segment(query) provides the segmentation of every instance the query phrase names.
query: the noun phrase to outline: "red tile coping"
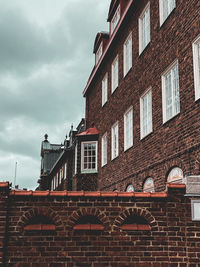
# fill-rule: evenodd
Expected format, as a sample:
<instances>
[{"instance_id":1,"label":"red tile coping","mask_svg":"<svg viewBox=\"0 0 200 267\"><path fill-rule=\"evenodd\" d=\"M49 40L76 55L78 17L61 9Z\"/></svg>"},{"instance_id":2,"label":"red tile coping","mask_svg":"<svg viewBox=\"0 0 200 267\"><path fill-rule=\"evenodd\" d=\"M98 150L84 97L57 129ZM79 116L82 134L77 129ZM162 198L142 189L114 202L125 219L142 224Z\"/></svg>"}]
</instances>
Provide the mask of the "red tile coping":
<instances>
[{"instance_id":1,"label":"red tile coping","mask_svg":"<svg viewBox=\"0 0 200 267\"><path fill-rule=\"evenodd\" d=\"M100 224L78 224L74 226L73 229L76 230L104 230L104 226Z\"/></svg>"},{"instance_id":2,"label":"red tile coping","mask_svg":"<svg viewBox=\"0 0 200 267\"><path fill-rule=\"evenodd\" d=\"M9 182L0 182L0 187L9 187Z\"/></svg>"},{"instance_id":3,"label":"red tile coping","mask_svg":"<svg viewBox=\"0 0 200 267\"><path fill-rule=\"evenodd\" d=\"M38 197L46 196L65 197L63 196L74 197L83 197L81 196L88 197L124 197L145 198L165 198L168 196L168 192L167 192L169 188L180 189L184 188L187 186L184 184L167 183L166 186L166 191L164 192L156 192L152 193L148 192L106 192L96 191L92 192L84 191L31 191L33 190L28 191L24 191L20 190L21 191L11 190L9 195L14 196L12 195L19 196L40 196ZM0 187L4 187L9 185L9 183L5 182L4 183L0 183Z\"/></svg>"},{"instance_id":4,"label":"red tile coping","mask_svg":"<svg viewBox=\"0 0 200 267\"><path fill-rule=\"evenodd\" d=\"M24 230L29 231L35 230L39 230L41 231L46 230L50 231L55 230L55 225L50 225L50 224L48 225L42 224L39 224L35 225L28 225L24 227Z\"/></svg>"},{"instance_id":5,"label":"red tile coping","mask_svg":"<svg viewBox=\"0 0 200 267\"><path fill-rule=\"evenodd\" d=\"M146 225L134 224L125 224L121 226L121 229L124 230L138 230L136 231L141 230L150 230L150 225Z\"/></svg>"}]
</instances>

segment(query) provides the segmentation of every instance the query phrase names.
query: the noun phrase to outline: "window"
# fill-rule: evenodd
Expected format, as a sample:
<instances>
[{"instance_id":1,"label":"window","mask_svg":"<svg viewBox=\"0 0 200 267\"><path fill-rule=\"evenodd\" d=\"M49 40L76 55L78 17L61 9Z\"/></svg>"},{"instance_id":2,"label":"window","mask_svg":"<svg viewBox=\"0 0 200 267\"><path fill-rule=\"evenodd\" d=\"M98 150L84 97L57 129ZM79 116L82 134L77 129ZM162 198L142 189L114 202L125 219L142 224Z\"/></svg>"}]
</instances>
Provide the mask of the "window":
<instances>
[{"instance_id":1,"label":"window","mask_svg":"<svg viewBox=\"0 0 200 267\"><path fill-rule=\"evenodd\" d=\"M133 109L132 107L128 109L124 115L124 150L126 150L132 146L133 144Z\"/></svg>"},{"instance_id":2,"label":"window","mask_svg":"<svg viewBox=\"0 0 200 267\"><path fill-rule=\"evenodd\" d=\"M108 81L108 75L106 72L106 76L105 74L103 81L102 82L102 106L104 106L104 105L107 101L107 95Z\"/></svg>"},{"instance_id":3,"label":"window","mask_svg":"<svg viewBox=\"0 0 200 267\"><path fill-rule=\"evenodd\" d=\"M155 192L154 185L154 180L151 178L147 178L144 184L143 189L144 192Z\"/></svg>"},{"instance_id":4,"label":"window","mask_svg":"<svg viewBox=\"0 0 200 267\"><path fill-rule=\"evenodd\" d=\"M118 55L113 62L112 65L112 94L118 86Z\"/></svg>"},{"instance_id":5,"label":"window","mask_svg":"<svg viewBox=\"0 0 200 267\"><path fill-rule=\"evenodd\" d=\"M141 54L144 49L150 41L150 3L148 3L144 10L139 18L139 54Z\"/></svg>"},{"instance_id":6,"label":"window","mask_svg":"<svg viewBox=\"0 0 200 267\"><path fill-rule=\"evenodd\" d=\"M65 163L64 168L64 177L66 180L67 176L67 163Z\"/></svg>"},{"instance_id":7,"label":"window","mask_svg":"<svg viewBox=\"0 0 200 267\"><path fill-rule=\"evenodd\" d=\"M119 6L116 11L111 21L111 34L112 34L116 27L120 19L120 6Z\"/></svg>"},{"instance_id":8,"label":"window","mask_svg":"<svg viewBox=\"0 0 200 267\"><path fill-rule=\"evenodd\" d=\"M200 221L200 199L193 199L192 201L191 199L191 204L192 216L192 220L195 221Z\"/></svg>"},{"instance_id":9,"label":"window","mask_svg":"<svg viewBox=\"0 0 200 267\"><path fill-rule=\"evenodd\" d=\"M82 148L81 153L82 151L82 158L81 156L82 162L82 173L87 172L85 173L92 172L96 172L97 170L97 142L82 142Z\"/></svg>"},{"instance_id":10,"label":"window","mask_svg":"<svg viewBox=\"0 0 200 267\"><path fill-rule=\"evenodd\" d=\"M75 156L74 165L75 163L74 173L77 174L77 154L78 144L76 144L75 147Z\"/></svg>"},{"instance_id":11,"label":"window","mask_svg":"<svg viewBox=\"0 0 200 267\"><path fill-rule=\"evenodd\" d=\"M141 139L146 136L150 133L152 132L152 90L153 89L149 88L140 99L140 135Z\"/></svg>"},{"instance_id":12,"label":"window","mask_svg":"<svg viewBox=\"0 0 200 267\"><path fill-rule=\"evenodd\" d=\"M193 62L194 74L194 78L195 94L195 100L196 100L200 98L200 34L197 39L194 41L193 46Z\"/></svg>"},{"instance_id":13,"label":"window","mask_svg":"<svg viewBox=\"0 0 200 267\"><path fill-rule=\"evenodd\" d=\"M103 51L103 44L101 43L96 53L96 65L97 65L102 55Z\"/></svg>"},{"instance_id":14,"label":"window","mask_svg":"<svg viewBox=\"0 0 200 267\"><path fill-rule=\"evenodd\" d=\"M112 160L117 157L119 153L118 150L118 122L114 124L111 129L112 145L111 158Z\"/></svg>"},{"instance_id":15,"label":"window","mask_svg":"<svg viewBox=\"0 0 200 267\"><path fill-rule=\"evenodd\" d=\"M128 37L124 44L124 50L123 48L124 58L124 76L126 75L131 68L132 66L132 32Z\"/></svg>"},{"instance_id":16,"label":"window","mask_svg":"<svg viewBox=\"0 0 200 267\"><path fill-rule=\"evenodd\" d=\"M107 134L106 132L102 138L102 166L106 165L107 163Z\"/></svg>"},{"instance_id":17,"label":"window","mask_svg":"<svg viewBox=\"0 0 200 267\"><path fill-rule=\"evenodd\" d=\"M134 191L134 186L131 184L129 184L126 189L126 192L134 192L135 190Z\"/></svg>"},{"instance_id":18,"label":"window","mask_svg":"<svg viewBox=\"0 0 200 267\"><path fill-rule=\"evenodd\" d=\"M159 0L160 16L160 27L167 18L172 11L176 6L176 0Z\"/></svg>"},{"instance_id":19,"label":"window","mask_svg":"<svg viewBox=\"0 0 200 267\"><path fill-rule=\"evenodd\" d=\"M164 123L168 120L173 117L180 112L180 107L179 88L179 84L178 65L178 61L175 61L167 70L162 76L162 94L163 114L163 123Z\"/></svg>"},{"instance_id":20,"label":"window","mask_svg":"<svg viewBox=\"0 0 200 267\"><path fill-rule=\"evenodd\" d=\"M182 183L183 178L184 178L182 169L179 168L179 167L175 167L172 169L171 170L168 175L167 180L168 183L176 183L178 182Z\"/></svg>"}]
</instances>

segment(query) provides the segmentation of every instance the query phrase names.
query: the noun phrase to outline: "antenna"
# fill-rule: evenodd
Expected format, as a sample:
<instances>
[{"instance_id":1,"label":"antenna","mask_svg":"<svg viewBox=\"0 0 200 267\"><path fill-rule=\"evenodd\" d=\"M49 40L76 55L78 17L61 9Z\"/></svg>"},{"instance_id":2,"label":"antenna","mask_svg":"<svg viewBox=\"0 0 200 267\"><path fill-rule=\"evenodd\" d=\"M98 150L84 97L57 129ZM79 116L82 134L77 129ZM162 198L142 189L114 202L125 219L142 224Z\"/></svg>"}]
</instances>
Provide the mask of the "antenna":
<instances>
[{"instance_id":1,"label":"antenna","mask_svg":"<svg viewBox=\"0 0 200 267\"><path fill-rule=\"evenodd\" d=\"M17 171L17 161L15 164L15 170L14 183L14 189L16 185L16 181Z\"/></svg>"}]
</instances>

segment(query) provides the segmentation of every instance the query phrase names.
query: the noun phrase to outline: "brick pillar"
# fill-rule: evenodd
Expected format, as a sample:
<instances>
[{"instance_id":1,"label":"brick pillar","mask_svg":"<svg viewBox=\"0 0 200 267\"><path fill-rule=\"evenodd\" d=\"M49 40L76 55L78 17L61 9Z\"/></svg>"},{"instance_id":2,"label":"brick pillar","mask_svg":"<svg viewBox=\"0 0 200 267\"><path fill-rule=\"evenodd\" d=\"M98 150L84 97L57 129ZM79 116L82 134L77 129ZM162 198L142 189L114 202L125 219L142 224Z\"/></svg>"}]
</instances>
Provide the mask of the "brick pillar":
<instances>
[{"instance_id":1,"label":"brick pillar","mask_svg":"<svg viewBox=\"0 0 200 267\"><path fill-rule=\"evenodd\" d=\"M6 237L7 219L8 204L9 188L9 183L7 182L5 183L0 183L0 266L4 266L5 255L6 247Z\"/></svg>"}]
</instances>

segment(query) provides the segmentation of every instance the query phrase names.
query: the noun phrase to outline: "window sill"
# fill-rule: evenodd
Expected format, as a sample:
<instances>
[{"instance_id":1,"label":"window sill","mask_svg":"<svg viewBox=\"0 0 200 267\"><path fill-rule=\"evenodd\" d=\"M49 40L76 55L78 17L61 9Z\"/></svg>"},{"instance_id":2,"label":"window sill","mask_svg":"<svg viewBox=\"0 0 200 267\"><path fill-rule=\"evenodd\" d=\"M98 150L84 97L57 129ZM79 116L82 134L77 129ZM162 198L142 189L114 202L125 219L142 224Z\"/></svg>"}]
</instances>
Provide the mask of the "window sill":
<instances>
[{"instance_id":1,"label":"window sill","mask_svg":"<svg viewBox=\"0 0 200 267\"><path fill-rule=\"evenodd\" d=\"M130 230L128 231L135 230L139 231L143 230L147 230L145 231L149 230L148 231L150 230L150 226L148 225L131 224L124 224L126 225L122 225L121 228L123 230Z\"/></svg>"},{"instance_id":2,"label":"window sill","mask_svg":"<svg viewBox=\"0 0 200 267\"><path fill-rule=\"evenodd\" d=\"M119 84L112 92L111 90L111 95L114 94L114 93L117 89L119 86Z\"/></svg>"},{"instance_id":3,"label":"window sill","mask_svg":"<svg viewBox=\"0 0 200 267\"><path fill-rule=\"evenodd\" d=\"M141 141L145 140L146 138L150 136L153 132L152 130L151 132L150 132L147 134L141 137L140 140Z\"/></svg>"},{"instance_id":4,"label":"window sill","mask_svg":"<svg viewBox=\"0 0 200 267\"><path fill-rule=\"evenodd\" d=\"M143 56L144 53L150 45L151 41L151 39L148 44L145 46L141 52L139 52L139 58Z\"/></svg>"},{"instance_id":5,"label":"window sill","mask_svg":"<svg viewBox=\"0 0 200 267\"><path fill-rule=\"evenodd\" d=\"M133 143L132 145L126 148L124 148L124 154L126 152L133 147Z\"/></svg>"},{"instance_id":6,"label":"window sill","mask_svg":"<svg viewBox=\"0 0 200 267\"><path fill-rule=\"evenodd\" d=\"M111 159L111 161L113 161L119 157L119 155L117 155L117 156Z\"/></svg>"},{"instance_id":7,"label":"window sill","mask_svg":"<svg viewBox=\"0 0 200 267\"><path fill-rule=\"evenodd\" d=\"M102 106L102 108L104 108L108 101L108 99Z\"/></svg>"},{"instance_id":8,"label":"window sill","mask_svg":"<svg viewBox=\"0 0 200 267\"><path fill-rule=\"evenodd\" d=\"M37 230L42 231L48 231L46 230L50 231L54 231L55 229L55 225L48 225L38 224L36 225L28 225L24 227L24 230L29 231L39 231Z\"/></svg>"},{"instance_id":9,"label":"window sill","mask_svg":"<svg viewBox=\"0 0 200 267\"><path fill-rule=\"evenodd\" d=\"M180 115L180 112L174 115L174 116L167 120L163 122L163 126L168 124L169 123L174 119Z\"/></svg>"},{"instance_id":10,"label":"window sill","mask_svg":"<svg viewBox=\"0 0 200 267\"><path fill-rule=\"evenodd\" d=\"M132 65L131 67L126 73L123 77L123 79L125 79L131 71L133 67Z\"/></svg>"},{"instance_id":11,"label":"window sill","mask_svg":"<svg viewBox=\"0 0 200 267\"><path fill-rule=\"evenodd\" d=\"M96 170L83 170L82 169L81 174L95 174L99 172Z\"/></svg>"},{"instance_id":12,"label":"window sill","mask_svg":"<svg viewBox=\"0 0 200 267\"><path fill-rule=\"evenodd\" d=\"M171 15L175 12L173 11L177 8L175 6L167 17L166 17L164 21L163 20L161 24L160 22L160 29L161 29L168 19L170 16L171 18Z\"/></svg>"}]
</instances>

